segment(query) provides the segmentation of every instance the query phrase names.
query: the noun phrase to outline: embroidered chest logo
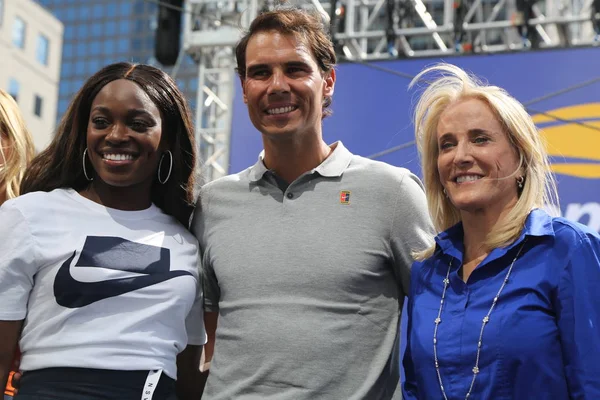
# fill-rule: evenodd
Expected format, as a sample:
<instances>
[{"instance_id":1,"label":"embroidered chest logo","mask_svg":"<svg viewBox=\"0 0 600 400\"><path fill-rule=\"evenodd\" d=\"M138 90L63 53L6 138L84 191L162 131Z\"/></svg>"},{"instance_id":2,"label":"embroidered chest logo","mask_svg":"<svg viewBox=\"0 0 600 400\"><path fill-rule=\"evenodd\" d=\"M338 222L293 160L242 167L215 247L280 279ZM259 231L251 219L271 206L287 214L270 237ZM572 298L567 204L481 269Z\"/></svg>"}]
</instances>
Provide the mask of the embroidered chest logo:
<instances>
[{"instance_id":1,"label":"embroidered chest logo","mask_svg":"<svg viewBox=\"0 0 600 400\"><path fill-rule=\"evenodd\" d=\"M350 204L350 195L351 193L352 192L343 190L344 191L340 191L340 204L342 204L346 205Z\"/></svg>"}]
</instances>

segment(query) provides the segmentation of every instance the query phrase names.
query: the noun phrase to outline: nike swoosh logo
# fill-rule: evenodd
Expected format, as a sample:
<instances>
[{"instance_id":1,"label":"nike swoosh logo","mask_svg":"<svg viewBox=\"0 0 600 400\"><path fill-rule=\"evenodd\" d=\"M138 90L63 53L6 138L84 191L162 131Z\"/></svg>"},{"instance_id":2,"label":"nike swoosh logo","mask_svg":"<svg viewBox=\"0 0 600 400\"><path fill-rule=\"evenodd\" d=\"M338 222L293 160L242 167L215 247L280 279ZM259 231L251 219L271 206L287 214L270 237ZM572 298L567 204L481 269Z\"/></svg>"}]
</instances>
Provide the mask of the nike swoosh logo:
<instances>
[{"instance_id":1,"label":"nike swoosh logo","mask_svg":"<svg viewBox=\"0 0 600 400\"><path fill-rule=\"evenodd\" d=\"M104 299L114 297L163 282L174 278L187 275L192 276L191 272L183 271L170 271L170 254L169 249L132 242L121 238L107 237L87 237L79 259L75 267L81 266L130 271L145 275L126 278L112 279L96 282L81 282L72 277L70 270L72 262L77 254L77 250L62 264L57 273L54 283L54 295L58 304L67 308L80 308Z\"/></svg>"}]
</instances>

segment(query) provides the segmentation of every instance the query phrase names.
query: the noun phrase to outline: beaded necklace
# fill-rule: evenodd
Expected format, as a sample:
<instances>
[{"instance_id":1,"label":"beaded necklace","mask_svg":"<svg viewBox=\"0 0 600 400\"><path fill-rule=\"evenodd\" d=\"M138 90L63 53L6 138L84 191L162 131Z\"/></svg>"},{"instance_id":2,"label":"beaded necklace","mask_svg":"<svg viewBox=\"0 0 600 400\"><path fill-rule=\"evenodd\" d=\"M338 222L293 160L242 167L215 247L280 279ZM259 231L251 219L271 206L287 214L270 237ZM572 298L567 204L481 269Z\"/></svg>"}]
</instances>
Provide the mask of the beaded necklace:
<instances>
[{"instance_id":1,"label":"beaded necklace","mask_svg":"<svg viewBox=\"0 0 600 400\"><path fill-rule=\"evenodd\" d=\"M503 281L503 282L492 302L490 308L485 316L482 320L482 324L477 345L477 350L475 364L472 369L473 375L469 389L465 397L466 400L470 397L476 378L480 371L479 366L482 345L483 333L486 326L490 320L490 315L494 309L499 299L500 295L508 281L514 265L525 244L525 239L512 262ZM441 322L441 315L447 289L449 285L449 275L451 271L452 261L450 261L446 275L443 281L444 285L440 305L436 319L434 320L435 326L433 337L433 344L435 367L440 387L444 400L448 400L442 381L437 352L437 336L439 325Z\"/></svg>"}]
</instances>

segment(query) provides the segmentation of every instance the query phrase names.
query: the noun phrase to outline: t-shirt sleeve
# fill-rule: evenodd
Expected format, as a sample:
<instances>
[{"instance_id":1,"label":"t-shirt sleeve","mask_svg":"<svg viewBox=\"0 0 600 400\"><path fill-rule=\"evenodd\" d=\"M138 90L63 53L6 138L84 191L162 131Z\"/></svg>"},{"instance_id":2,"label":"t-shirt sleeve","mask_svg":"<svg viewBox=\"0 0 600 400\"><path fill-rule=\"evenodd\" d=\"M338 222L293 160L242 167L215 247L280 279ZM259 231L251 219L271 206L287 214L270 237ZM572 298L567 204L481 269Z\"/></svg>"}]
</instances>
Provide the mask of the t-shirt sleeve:
<instances>
[{"instance_id":1,"label":"t-shirt sleeve","mask_svg":"<svg viewBox=\"0 0 600 400\"><path fill-rule=\"evenodd\" d=\"M0 209L0 320L21 320L25 318L27 311L27 306L29 295L33 287L33 277L37 273L39 266L36 261L35 241L30 231L28 222L22 213L13 202L6 202Z\"/></svg>"},{"instance_id":2,"label":"t-shirt sleeve","mask_svg":"<svg viewBox=\"0 0 600 400\"><path fill-rule=\"evenodd\" d=\"M202 279L200 275L200 281L198 286L197 295L193 305L186 319L186 327L188 339L188 344L193 345L203 345L206 343L207 339L204 323L204 318L202 286Z\"/></svg>"},{"instance_id":3,"label":"t-shirt sleeve","mask_svg":"<svg viewBox=\"0 0 600 400\"><path fill-rule=\"evenodd\" d=\"M209 229L207 222L210 213L209 208L209 193L205 190L201 195L192 223L192 231L198 240L200 249L199 265L205 311L213 312L217 312L219 307L220 291L219 285L210 261L210 249L207 248L206 241L207 230Z\"/></svg>"},{"instance_id":4,"label":"t-shirt sleeve","mask_svg":"<svg viewBox=\"0 0 600 400\"><path fill-rule=\"evenodd\" d=\"M391 235L390 240L394 263L395 272L405 294L409 294L410 269L414 261L413 253L424 250L433 244L434 230L428 211L426 199L422 184L418 178L412 173L407 173L402 179L394 208L394 214L391 223Z\"/></svg>"},{"instance_id":5,"label":"t-shirt sleeve","mask_svg":"<svg viewBox=\"0 0 600 400\"><path fill-rule=\"evenodd\" d=\"M213 312L217 312L219 308L220 290L214 271L212 267L208 260L207 262L208 257L203 256L201 263L202 273L203 289L205 294L204 301L204 307L206 311Z\"/></svg>"}]
</instances>

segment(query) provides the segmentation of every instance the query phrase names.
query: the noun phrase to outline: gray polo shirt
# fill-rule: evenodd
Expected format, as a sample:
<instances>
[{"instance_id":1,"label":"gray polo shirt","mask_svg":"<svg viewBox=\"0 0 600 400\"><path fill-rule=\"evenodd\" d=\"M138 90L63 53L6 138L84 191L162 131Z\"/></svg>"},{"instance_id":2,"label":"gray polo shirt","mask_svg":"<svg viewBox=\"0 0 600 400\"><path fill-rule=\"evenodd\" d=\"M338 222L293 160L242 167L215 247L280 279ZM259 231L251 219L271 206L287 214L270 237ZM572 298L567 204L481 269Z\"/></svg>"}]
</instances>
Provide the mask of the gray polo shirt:
<instances>
[{"instance_id":1,"label":"gray polo shirt","mask_svg":"<svg viewBox=\"0 0 600 400\"><path fill-rule=\"evenodd\" d=\"M215 351L203 399L294 399L401 399L399 364L399 319L404 297L408 290L412 251L425 249L431 242L432 229L420 180L407 170L353 155L339 141L333 152L321 165L301 176L284 189L260 159L254 166L239 173L216 180L203 187L198 211L192 225L201 245L206 310L219 312Z\"/></svg>"}]
</instances>

